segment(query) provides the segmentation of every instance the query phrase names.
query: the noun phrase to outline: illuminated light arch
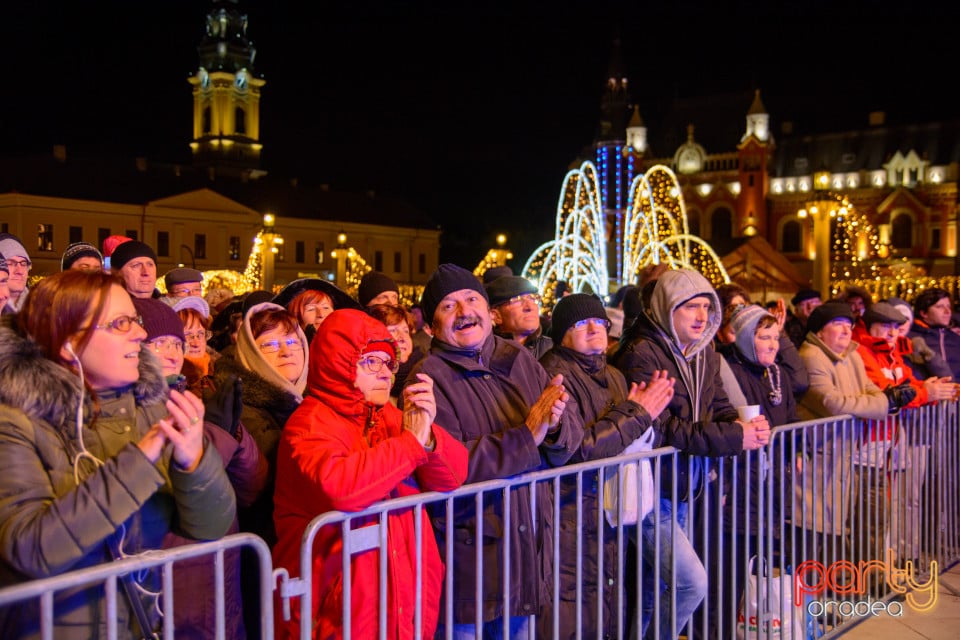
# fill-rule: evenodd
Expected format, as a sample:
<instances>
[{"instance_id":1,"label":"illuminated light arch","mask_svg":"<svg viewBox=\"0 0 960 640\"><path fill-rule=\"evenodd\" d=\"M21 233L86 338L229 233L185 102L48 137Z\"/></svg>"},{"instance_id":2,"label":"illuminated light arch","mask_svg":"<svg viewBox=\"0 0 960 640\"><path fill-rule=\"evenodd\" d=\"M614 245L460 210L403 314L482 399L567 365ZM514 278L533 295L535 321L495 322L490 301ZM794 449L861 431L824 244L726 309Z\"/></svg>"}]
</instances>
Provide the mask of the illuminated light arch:
<instances>
[{"instance_id":1,"label":"illuminated light arch","mask_svg":"<svg viewBox=\"0 0 960 640\"><path fill-rule=\"evenodd\" d=\"M562 280L568 282L572 291L590 291L601 296L607 296L609 284L607 265L605 218L599 195L597 170L591 162L583 162L579 168L568 172L564 179L557 207L555 239L543 245L535 251L523 268L522 274L533 282L541 293L548 308L553 305L553 290L556 282Z\"/></svg>"},{"instance_id":2,"label":"illuminated light arch","mask_svg":"<svg viewBox=\"0 0 960 640\"><path fill-rule=\"evenodd\" d=\"M639 271L647 265L664 263L674 268L695 268L717 285L730 281L719 258L707 242L690 233L682 193L675 175L667 166L657 165L635 178L631 186L624 229L622 273L616 274L618 282L632 282ZM599 194L596 168L588 161L565 176L557 208L555 239L538 247L525 265L521 273L537 286L547 308L552 307L554 286L558 280L567 281L572 291L589 291L605 297L609 291L610 279L607 267L606 221Z\"/></svg>"}]
</instances>

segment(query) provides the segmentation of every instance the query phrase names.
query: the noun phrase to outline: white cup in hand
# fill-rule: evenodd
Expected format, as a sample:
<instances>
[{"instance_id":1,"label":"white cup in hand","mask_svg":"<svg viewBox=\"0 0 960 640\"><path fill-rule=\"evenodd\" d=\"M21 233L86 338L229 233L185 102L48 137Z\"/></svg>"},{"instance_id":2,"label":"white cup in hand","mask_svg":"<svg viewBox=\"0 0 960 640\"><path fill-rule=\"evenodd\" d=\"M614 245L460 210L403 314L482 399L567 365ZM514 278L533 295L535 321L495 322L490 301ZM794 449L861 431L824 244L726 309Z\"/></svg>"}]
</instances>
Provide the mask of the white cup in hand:
<instances>
[{"instance_id":1,"label":"white cup in hand","mask_svg":"<svg viewBox=\"0 0 960 640\"><path fill-rule=\"evenodd\" d=\"M738 416L741 421L748 422L760 415L760 405L746 405L744 406L737 407Z\"/></svg>"}]
</instances>

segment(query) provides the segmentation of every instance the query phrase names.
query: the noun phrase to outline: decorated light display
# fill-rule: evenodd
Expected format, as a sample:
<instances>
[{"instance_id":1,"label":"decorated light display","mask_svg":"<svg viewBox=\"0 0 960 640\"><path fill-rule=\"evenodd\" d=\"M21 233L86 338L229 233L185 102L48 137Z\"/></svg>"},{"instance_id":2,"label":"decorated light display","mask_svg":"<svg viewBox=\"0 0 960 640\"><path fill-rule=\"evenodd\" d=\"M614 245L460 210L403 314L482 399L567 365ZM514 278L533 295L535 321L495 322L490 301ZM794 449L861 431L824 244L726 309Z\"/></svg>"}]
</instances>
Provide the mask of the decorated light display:
<instances>
[{"instance_id":1,"label":"decorated light display","mask_svg":"<svg viewBox=\"0 0 960 640\"><path fill-rule=\"evenodd\" d=\"M572 290L590 292L606 297L610 284L607 262L606 216L602 207L600 177L593 163L585 162L577 169L571 171L565 176L558 204L555 238L537 249L525 265L522 274L537 285L547 307L552 306L554 285L558 280L566 281ZM632 282L639 271L647 265L664 263L673 268L695 268L717 285L730 281L718 257L710 246L700 238L689 233L683 197L675 175L668 167L658 165L633 180L628 200L628 215L623 225L622 266L616 277L617 282Z\"/></svg>"},{"instance_id":2,"label":"decorated light display","mask_svg":"<svg viewBox=\"0 0 960 640\"><path fill-rule=\"evenodd\" d=\"M507 260L513 259L513 255L511 251L505 248L507 237L502 233L497 235L496 239L497 247L490 249L484 257L473 271L474 275L482 279L484 273L489 269L505 265Z\"/></svg>"}]
</instances>

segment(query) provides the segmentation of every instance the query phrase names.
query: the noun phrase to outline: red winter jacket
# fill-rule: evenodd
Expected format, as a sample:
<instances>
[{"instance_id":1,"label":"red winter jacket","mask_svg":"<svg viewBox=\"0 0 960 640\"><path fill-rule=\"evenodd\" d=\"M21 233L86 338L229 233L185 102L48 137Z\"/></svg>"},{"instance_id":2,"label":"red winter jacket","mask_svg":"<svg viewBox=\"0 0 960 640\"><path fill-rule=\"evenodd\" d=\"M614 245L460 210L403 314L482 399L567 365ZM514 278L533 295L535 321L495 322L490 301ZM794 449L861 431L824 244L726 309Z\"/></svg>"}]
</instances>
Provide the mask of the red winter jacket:
<instances>
[{"instance_id":1,"label":"red winter jacket","mask_svg":"<svg viewBox=\"0 0 960 640\"><path fill-rule=\"evenodd\" d=\"M916 408L928 402L928 393L922 381L915 377L909 364L905 363L898 347L892 347L885 339L873 337L868 333L862 332L854 336L859 345L858 351L864 364L867 375L881 390L907 381L916 392L916 397L904 408ZM870 422L868 430L864 435L867 440L894 440L894 421L886 420L880 423Z\"/></svg>"},{"instance_id":2,"label":"red winter jacket","mask_svg":"<svg viewBox=\"0 0 960 640\"><path fill-rule=\"evenodd\" d=\"M365 346L372 342L393 342L384 324L357 310L337 310L325 319L311 344L306 398L285 424L278 452L274 515L278 541L273 552L275 566L287 568L291 576L300 576L299 557L302 534L313 517L332 510L359 511L383 500L425 491L447 491L459 487L467 476L467 450L435 423L432 428L437 447L428 453L410 432L403 430L401 412L390 404L378 408L366 402L355 385L356 365ZM387 639L414 638L416 561L415 518L412 508L388 515ZM323 527L316 537L313 566L313 614L315 638L340 638L342 634L342 543L339 525ZM355 555L351 562L351 629L353 638L378 638L379 552L375 550ZM432 638L438 619L444 570L427 513L422 510L422 638ZM280 614L276 617L277 638L299 638L299 602L293 601L291 622L284 623Z\"/></svg>"}]
</instances>

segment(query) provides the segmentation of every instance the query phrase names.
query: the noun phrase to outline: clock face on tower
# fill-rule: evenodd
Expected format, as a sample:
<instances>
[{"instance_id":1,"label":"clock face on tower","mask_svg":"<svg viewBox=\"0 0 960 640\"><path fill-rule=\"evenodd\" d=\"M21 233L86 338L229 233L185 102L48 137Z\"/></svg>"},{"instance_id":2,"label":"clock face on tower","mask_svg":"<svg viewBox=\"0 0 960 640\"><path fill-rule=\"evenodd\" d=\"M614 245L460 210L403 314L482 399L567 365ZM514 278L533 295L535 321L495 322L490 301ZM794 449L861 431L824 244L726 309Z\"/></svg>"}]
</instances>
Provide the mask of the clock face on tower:
<instances>
[{"instance_id":1,"label":"clock face on tower","mask_svg":"<svg viewBox=\"0 0 960 640\"><path fill-rule=\"evenodd\" d=\"M701 160L700 156L695 149L688 148L681 152L678 159L678 170L682 173L695 173L701 169Z\"/></svg>"},{"instance_id":2,"label":"clock face on tower","mask_svg":"<svg viewBox=\"0 0 960 640\"><path fill-rule=\"evenodd\" d=\"M245 89L247 85L247 75L245 70L241 70L237 72L235 79L235 84L238 89Z\"/></svg>"}]
</instances>

